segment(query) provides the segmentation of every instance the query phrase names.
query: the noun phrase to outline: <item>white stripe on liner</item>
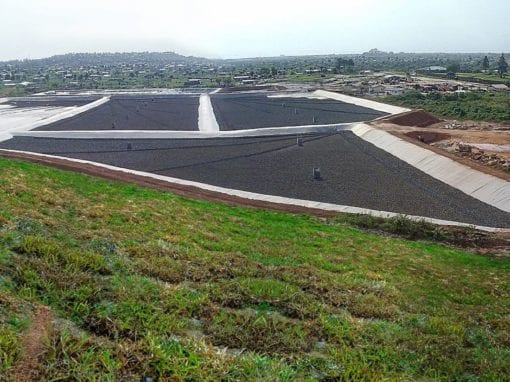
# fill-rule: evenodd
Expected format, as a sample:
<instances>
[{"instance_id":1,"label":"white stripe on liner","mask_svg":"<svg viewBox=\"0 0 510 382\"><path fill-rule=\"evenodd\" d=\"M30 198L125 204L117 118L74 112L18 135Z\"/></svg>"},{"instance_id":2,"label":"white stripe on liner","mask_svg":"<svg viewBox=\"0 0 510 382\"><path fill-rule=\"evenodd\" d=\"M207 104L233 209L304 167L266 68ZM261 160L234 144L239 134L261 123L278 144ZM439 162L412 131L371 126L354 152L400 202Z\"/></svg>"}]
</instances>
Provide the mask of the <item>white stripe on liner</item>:
<instances>
[{"instance_id":1,"label":"white stripe on liner","mask_svg":"<svg viewBox=\"0 0 510 382\"><path fill-rule=\"evenodd\" d=\"M214 113L211 101L209 94L205 93L200 95L199 102L198 125L200 132L218 132L220 129Z\"/></svg>"}]
</instances>

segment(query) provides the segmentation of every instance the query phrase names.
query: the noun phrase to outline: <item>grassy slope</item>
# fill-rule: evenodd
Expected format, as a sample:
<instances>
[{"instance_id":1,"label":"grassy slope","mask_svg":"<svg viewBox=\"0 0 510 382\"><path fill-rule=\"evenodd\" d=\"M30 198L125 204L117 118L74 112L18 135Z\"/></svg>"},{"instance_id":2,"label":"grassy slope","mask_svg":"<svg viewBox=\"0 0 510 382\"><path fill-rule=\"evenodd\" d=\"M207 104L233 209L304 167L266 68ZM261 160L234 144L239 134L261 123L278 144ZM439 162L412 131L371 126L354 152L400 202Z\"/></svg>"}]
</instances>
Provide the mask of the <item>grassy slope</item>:
<instances>
[{"instance_id":1,"label":"grassy slope","mask_svg":"<svg viewBox=\"0 0 510 382\"><path fill-rule=\"evenodd\" d=\"M500 122L510 124L510 95L506 93L481 93L451 94L431 93L427 95L423 95L415 92L411 92L398 96L389 96L384 98L384 102L411 108L419 108L424 109L444 118L464 120L491 121Z\"/></svg>"},{"instance_id":2,"label":"grassy slope","mask_svg":"<svg viewBox=\"0 0 510 382\"><path fill-rule=\"evenodd\" d=\"M331 220L246 209L184 199L174 195L0 158L0 375L6 375L19 353L18 339L30 324L30 315L37 303L50 306L58 320L40 369L41 379L57 378L82 380L128 378L138 381L141 375L160 376L163 380L192 377L196 379L307 380L334 378L371 380L428 377L446 380L478 378L502 381L510 375L510 263L506 260L491 259L434 244L413 242L364 233Z\"/></svg>"}]
</instances>

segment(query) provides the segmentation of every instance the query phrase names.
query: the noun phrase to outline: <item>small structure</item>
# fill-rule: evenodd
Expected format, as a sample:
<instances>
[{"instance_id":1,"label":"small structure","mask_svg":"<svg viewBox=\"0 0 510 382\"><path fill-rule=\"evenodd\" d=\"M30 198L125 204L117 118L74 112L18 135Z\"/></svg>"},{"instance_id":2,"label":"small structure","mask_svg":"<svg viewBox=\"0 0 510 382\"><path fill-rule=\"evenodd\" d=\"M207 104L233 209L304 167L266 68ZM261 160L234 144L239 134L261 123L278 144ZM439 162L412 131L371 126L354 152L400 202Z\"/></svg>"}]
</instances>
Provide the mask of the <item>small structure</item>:
<instances>
[{"instance_id":1,"label":"small structure","mask_svg":"<svg viewBox=\"0 0 510 382\"><path fill-rule=\"evenodd\" d=\"M442 66L437 66L431 66L419 69L419 71L426 72L446 72L447 70L447 68Z\"/></svg>"},{"instance_id":2,"label":"small structure","mask_svg":"<svg viewBox=\"0 0 510 382\"><path fill-rule=\"evenodd\" d=\"M186 86L196 86L201 85L201 80L199 79L188 79L185 83Z\"/></svg>"},{"instance_id":3,"label":"small structure","mask_svg":"<svg viewBox=\"0 0 510 382\"><path fill-rule=\"evenodd\" d=\"M321 172L320 168L316 167L314 167L313 170L313 179L316 180L322 180L321 173Z\"/></svg>"}]
</instances>

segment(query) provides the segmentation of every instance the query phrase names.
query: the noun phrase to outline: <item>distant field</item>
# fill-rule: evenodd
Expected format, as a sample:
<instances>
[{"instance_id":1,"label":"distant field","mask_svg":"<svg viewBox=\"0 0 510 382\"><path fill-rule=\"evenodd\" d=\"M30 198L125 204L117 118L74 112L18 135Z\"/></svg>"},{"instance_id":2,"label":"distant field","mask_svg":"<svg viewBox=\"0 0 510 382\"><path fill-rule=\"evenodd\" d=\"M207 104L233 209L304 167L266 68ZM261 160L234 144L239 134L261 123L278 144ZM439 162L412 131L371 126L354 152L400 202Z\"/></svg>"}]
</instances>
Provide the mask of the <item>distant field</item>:
<instances>
[{"instance_id":1,"label":"distant field","mask_svg":"<svg viewBox=\"0 0 510 382\"><path fill-rule=\"evenodd\" d=\"M504 258L490 258L436 244L410 241L372 234L344 225L342 218L320 219L190 200L128 184L111 182L22 162L0 159L0 380L8 382L26 348L22 336L31 327L37 307L44 304L57 319L51 332L40 344L45 352L29 366L38 370L35 380L139 380L146 375L158 380L282 380L349 380L506 380L510 374L510 262ZM393 224L402 231L409 224L399 219Z\"/></svg>"},{"instance_id":2,"label":"distant field","mask_svg":"<svg viewBox=\"0 0 510 382\"><path fill-rule=\"evenodd\" d=\"M384 98L384 102L406 107L411 108L419 108L427 110L436 115L444 118L464 120L492 121L510 124L510 93L506 92L498 93L494 92L488 93L474 93L452 94L432 93L425 95L416 92L412 92L397 96L389 96Z\"/></svg>"},{"instance_id":3,"label":"distant field","mask_svg":"<svg viewBox=\"0 0 510 382\"><path fill-rule=\"evenodd\" d=\"M479 79L483 81L489 81L492 83L506 83L510 81L510 77L506 76L502 78L498 75L494 74L478 73L457 73L456 76L460 79L466 78L473 79Z\"/></svg>"}]
</instances>

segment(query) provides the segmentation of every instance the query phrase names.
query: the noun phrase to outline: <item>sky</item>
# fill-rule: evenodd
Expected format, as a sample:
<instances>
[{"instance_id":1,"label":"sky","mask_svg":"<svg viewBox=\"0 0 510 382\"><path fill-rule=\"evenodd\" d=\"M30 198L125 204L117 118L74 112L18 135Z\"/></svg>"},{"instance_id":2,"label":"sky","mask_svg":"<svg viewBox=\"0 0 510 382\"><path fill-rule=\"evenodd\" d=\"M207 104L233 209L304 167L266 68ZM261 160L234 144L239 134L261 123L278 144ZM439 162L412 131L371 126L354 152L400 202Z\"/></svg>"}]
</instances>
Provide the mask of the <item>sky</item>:
<instances>
[{"instance_id":1,"label":"sky","mask_svg":"<svg viewBox=\"0 0 510 382\"><path fill-rule=\"evenodd\" d=\"M0 0L0 60L47 57L56 54L80 52L174 51L181 54L213 58L232 58L291 55L359 53L375 48L386 51L405 52L510 52L510 0L504 0L288 0L217 0L211 1L197 0Z\"/></svg>"}]
</instances>

